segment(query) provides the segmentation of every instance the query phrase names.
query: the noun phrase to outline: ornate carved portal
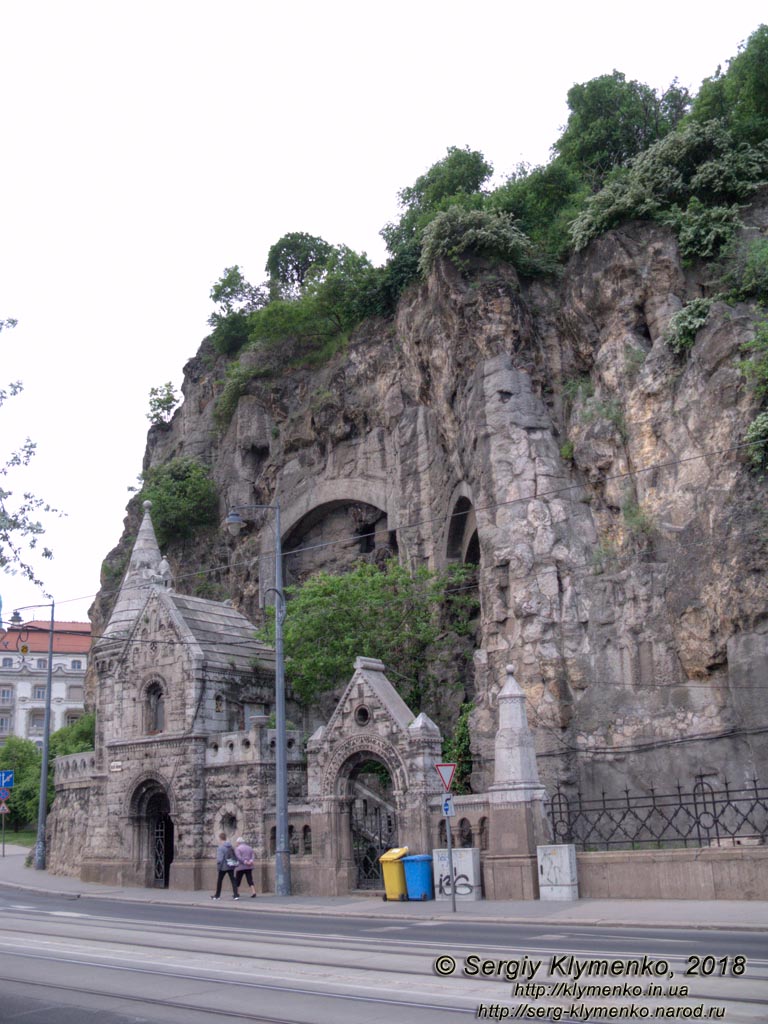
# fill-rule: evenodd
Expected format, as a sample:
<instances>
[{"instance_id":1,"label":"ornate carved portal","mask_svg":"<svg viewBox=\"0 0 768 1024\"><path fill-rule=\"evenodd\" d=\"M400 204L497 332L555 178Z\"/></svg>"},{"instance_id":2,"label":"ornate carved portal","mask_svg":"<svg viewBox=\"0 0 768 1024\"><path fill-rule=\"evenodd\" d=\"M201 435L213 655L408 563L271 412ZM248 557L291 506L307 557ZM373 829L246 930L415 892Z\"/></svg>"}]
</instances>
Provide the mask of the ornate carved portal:
<instances>
[{"instance_id":1,"label":"ornate carved portal","mask_svg":"<svg viewBox=\"0 0 768 1024\"><path fill-rule=\"evenodd\" d=\"M379 861L381 853L395 845L406 845L417 853L429 847L429 800L440 784L433 767L441 758L441 740L438 728L424 715L414 716L384 675L384 664L373 659L357 658L354 675L326 727L319 729L308 743L308 779L313 818L313 836L318 836L318 889L329 894L342 894L358 889L382 888Z\"/></svg>"}]
</instances>

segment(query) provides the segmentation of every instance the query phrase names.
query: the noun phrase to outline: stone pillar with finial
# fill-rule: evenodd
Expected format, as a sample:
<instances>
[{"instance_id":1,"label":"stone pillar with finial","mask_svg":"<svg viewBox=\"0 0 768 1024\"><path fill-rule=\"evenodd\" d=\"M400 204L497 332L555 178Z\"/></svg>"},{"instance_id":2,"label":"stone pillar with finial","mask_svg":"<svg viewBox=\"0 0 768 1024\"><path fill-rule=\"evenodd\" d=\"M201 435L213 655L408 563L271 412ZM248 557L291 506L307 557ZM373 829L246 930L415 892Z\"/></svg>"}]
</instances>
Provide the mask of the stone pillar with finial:
<instances>
[{"instance_id":1,"label":"stone pillar with finial","mask_svg":"<svg viewBox=\"0 0 768 1024\"><path fill-rule=\"evenodd\" d=\"M513 666L507 665L505 683L498 695L498 727L496 735L494 781L489 792L489 840L487 853L484 859L484 882L487 899L529 899L538 897L536 846L550 841L550 830L547 812L547 794L539 779L532 733L529 729L525 707L525 693L515 679Z\"/></svg>"}]
</instances>

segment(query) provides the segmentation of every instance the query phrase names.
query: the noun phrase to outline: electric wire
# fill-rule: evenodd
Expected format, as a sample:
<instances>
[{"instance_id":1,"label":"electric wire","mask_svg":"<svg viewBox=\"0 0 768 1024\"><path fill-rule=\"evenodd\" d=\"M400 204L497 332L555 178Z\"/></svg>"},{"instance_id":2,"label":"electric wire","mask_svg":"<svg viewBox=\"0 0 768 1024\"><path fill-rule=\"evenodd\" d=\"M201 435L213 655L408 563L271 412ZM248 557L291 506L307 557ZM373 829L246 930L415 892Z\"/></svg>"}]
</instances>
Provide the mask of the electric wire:
<instances>
[{"instance_id":1,"label":"electric wire","mask_svg":"<svg viewBox=\"0 0 768 1024\"><path fill-rule=\"evenodd\" d=\"M604 477L600 482L602 484L624 480L635 476L739 451L753 446L756 442L747 442L721 449L715 449L684 458L656 463ZM516 497L480 506L472 506L471 511L477 513L548 498L574 490L584 490L586 485L582 483L574 483L535 494ZM275 549L265 549L257 556L241 562L222 563L218 565L175 575L175 581L222 572L230 573L234 569L245 567L253 568L262 557L274 557ZM350 545L366 538L374 536L374 531L363 533L356 532L336 539L281 551L285 560L296 555L340 545ZM388 526L388 532L395 533L467 515L470 510L463 510L447 515L437 515L418 519L398 525ZM142 589L146 584L138 584L134 587L118 585L112 588L101 588L97 594L91 594L56 602L57 606L99 596L109 598L123 590Z\"/></svg>"}]
</instances>

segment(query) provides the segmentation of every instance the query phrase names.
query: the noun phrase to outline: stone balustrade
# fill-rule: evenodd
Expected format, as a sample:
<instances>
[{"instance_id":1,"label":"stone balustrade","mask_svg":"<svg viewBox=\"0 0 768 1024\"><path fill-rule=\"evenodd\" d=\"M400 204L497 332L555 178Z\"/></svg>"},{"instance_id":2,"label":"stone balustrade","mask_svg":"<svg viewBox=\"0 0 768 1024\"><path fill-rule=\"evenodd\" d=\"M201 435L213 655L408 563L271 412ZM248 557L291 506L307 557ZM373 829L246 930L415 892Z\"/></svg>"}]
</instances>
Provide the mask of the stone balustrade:
<instances>
[{"instance_id":1,"label":"stone balustrade","mask_svg":"<svg viewBox=\"0 0 768 1024\"><path fill-rule=\"evenodd\" d=\"M251 763L267 763L275 760L276 730L257 728L251 730L212 734L209 738L206 749L206 765L211 766ZM300 763L303 759L302 733L292 730L286 732L287 759L289 763Z\"/></svg>"},{"instance_id":2,"label":"stone balustrade","mask_svg":"<svg viewBox=\"0 0 768 1024\"><path fill-rule=\"evenodd\" d=\"M55 759L54 766L54 775L56 787L69 783L79 783L90 781L96 767L95 751L88 751L74 754L60 756Z\"/></svg>"}]
</instances>

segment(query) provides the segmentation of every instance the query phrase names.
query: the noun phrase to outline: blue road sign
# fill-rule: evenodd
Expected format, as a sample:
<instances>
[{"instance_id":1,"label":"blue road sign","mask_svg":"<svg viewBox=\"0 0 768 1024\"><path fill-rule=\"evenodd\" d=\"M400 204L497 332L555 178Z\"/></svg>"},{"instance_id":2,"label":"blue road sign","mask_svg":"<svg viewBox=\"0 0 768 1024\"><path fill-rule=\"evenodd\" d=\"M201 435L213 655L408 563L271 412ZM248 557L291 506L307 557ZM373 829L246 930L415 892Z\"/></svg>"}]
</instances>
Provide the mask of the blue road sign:
<instances>
[{"instance_id":1,"label":"blue road sign","mask_svg":"<svg viewBox=\"0 0 768 1024\"><path fill-rule=\"evenodd\" d=\"M11 788L14 786L14 770L0 769L0 787Z\"/></svg>"},{"instance_id":2,"label":"blue road sign","mask_svg":"<svg viewBox=\"0 0 768 1024\"><path fill-rule=\"evenodd\" d=\"M0 787L0 802L4 802L4 801L8 800L11 794L9 789L5 787Z\"/></svg>"}]
</instances>

